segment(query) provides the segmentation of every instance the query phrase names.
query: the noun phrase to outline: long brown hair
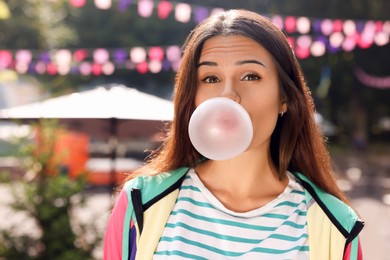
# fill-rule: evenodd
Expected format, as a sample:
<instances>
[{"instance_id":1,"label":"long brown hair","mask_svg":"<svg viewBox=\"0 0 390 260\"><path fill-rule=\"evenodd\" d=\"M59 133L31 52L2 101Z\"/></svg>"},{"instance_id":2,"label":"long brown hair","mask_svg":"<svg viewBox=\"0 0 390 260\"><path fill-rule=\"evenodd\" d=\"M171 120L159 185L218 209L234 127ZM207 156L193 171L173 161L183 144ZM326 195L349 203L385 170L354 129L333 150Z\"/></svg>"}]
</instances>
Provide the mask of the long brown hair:
<instances>
[{"instance_id":1,"label":"long brown hair","mask_svg":"<svg viewBox=\"0 0 390 260\"><path fill-rule=\"evenodd\" d=\"M181 66L176 76L174 94L174 117L166 139L162 146L151 157L147 164L136 172L142 174L155 174L172 170L182 166L190 167L195 165L201 159L201 155L195 150L190 141L188 133L188 126L190 118L195 108L195 99L197 84L197 70L196 65L199 60L203 44L207 39L219 35L241 35L251 38L267 49L272 56L278 73L281 99L287 103L288 111L284 116L279 118L275 129L271 137L271 156L278 170L280 177L284 176L286 171L298 171L304 174L313 182L324 190L345 201L343 193L338 189L333 175L330 157L326 148L323 136L316 125L314 118L314 105L309 88L306 84L301 67L296 58L283 32L278 28L267 18L250 11L240 10L230 10L208 18L198 25L189 35L183 47L183 54Z\"/></svg>"}]
</instances>

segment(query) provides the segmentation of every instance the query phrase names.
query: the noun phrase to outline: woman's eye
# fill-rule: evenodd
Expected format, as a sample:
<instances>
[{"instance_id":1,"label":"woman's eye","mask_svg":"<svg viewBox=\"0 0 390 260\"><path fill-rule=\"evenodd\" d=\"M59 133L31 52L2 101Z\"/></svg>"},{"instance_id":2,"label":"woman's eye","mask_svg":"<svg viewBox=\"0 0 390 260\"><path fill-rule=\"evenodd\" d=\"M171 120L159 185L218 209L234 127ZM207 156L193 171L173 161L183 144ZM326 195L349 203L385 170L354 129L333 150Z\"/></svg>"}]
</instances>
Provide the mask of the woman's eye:
<instances>
[{"instance_id":1,"label":"woman's eye","mask_svg":"<svg viewBox=\"0 0 390 260\"><path fill-rule=\"evenodd\" d=\"M242 80L247 81L253 81L262 79L257 75L255 74L249 74L245 75L242 79Z\"/></svg>"},{"instance_id":2,"label":"woman's eye","mask_svg":"<svg viewBox=\"0 0 390 260\"><path fill-rule=\"evenodd\" d=\"M209 76L205 77L202 81L206 83L217 83L219 82L219 78L215 76Z\"/></svg>"}]
</instances>

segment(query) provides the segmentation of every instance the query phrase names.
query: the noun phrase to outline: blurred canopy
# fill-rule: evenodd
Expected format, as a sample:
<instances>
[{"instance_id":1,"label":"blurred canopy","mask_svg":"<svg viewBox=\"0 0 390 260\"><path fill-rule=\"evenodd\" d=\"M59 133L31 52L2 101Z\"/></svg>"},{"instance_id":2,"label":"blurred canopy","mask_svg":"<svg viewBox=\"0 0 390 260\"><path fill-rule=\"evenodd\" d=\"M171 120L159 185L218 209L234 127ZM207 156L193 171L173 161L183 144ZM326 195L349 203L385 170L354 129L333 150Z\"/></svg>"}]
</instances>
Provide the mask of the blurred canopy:
<instances>
[{"instance_id":1,"label":"blurred canopy","mask_svg":"<svg viewBox=\"0 0 390 260\"><path fill-rule=\"evenodd\" d=\"M138 46L160 46L181 45L188 34L196 24L193 20L179 23L172 13L165 19L159 18L154 11L149 18L139 16L138 4L146 1L112 0L110 8L100 9L95 5L100 1L34 0L25 1L21 0L5 1L0 0L0 49L9 50L25 49L32 50L46 50L65 49L128 48ZM381 46L373 45L368 48L355 48L350 51L327 52L320 57L309 57L301 61L308 83L312 90L319 112L339 126L341 141L346 140L358 133L362 134L366 139L377 140L389 139L389 129L386 133L376 125L381 119L390 115L390 87L374 88L357 76L357 70L367 77L389 80L390 70L388 63L390 59L390 43ZM249 0L245 1L227 0L184 0L171 2L174 6L179 3L189 3L192 7L223 8L243 8L267 15L276 15L324 19L357 20L364 21L373 20L390 21L390 0L303 0L299 1L283 0ZM86 75L71 73L62 76L58 75L38 74L34 75L52 96L71 92L105 83L121 83L161 97L170 98L173 90L174 70L163 70L158 73L140 73L134 69L116 69L113 74L97 76L92 74ZM86 4L79 8L73 7L77 2ZM155 8L160 1L153 0Z\"/></svg>"}]
</instances>

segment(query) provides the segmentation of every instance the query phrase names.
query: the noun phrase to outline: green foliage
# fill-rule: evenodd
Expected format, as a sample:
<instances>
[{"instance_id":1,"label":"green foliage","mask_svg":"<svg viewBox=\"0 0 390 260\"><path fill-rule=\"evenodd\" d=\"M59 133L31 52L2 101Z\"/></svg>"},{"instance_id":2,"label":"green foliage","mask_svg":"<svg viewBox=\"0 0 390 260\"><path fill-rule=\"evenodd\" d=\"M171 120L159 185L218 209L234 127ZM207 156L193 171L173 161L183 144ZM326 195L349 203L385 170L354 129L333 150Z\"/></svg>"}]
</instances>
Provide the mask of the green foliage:
<instances>
[{"instance_id":1,"label":"green foliage","mask_svg":"<svg viewBox=\"0 0 390 260\"><path fill-rule=\"evenodd\" d=\"M53 147L55 140L56 124L51 121L41 121L40 126L40 131L39 141L34 145L27 144L22 147L27 167L25 176L22 180L9 183L12 193L13 201L10 206L16 211L22 211L35 220L36 224L40 231L38 237L26 235L16 235L15 227L8 230L2 230L0 234L0 258L11 259L85 259L92 259L92 253L101 239L93 223L89 225L83 225L72 219L72 212L76 206L82 206L85 200L83 192L86 183L84 177L73 179L62 173L57 160L55 160ZM94 238L91 242L85 237L88 232L93 233Z\"/></svg>"},{"instance_id":2,"label":"green foliage","mask_svg":"<svg viewBox=\"0 0 390 260\"><path fill-rule=\"evenodd\" d=\"M39 0L33 0L23 1L17 0L15 1L9 1L8 6L12 16L8 19L0 22L0 45L3 48L15 49L24 48L37 49L60 48L76 40L77 36L72 29L68 26L67 21L72 13L67 2L63 1L57 1L49 4Z\"/></svg>"}]
</instances>

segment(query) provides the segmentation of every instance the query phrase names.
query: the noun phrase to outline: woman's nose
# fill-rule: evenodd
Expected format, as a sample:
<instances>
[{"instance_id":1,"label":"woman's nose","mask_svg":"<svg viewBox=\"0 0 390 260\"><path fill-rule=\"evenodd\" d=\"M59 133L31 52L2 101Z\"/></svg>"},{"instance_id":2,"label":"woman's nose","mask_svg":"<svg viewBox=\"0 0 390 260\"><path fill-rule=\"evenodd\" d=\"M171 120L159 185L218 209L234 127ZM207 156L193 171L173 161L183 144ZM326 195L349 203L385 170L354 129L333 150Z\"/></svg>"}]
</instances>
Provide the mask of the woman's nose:
<instances>
[{"instance_id":1,"label":"woman's nose","mask_svg":"<svg viewBox=\"0 0 390 260\"><path fill-rule=\"evenodd\" d=\"M235 91L234 87L230 85L226 85L224 88L222 94L221 92L221 97L225 97L231 99L236 102L239 103L241 102L241 99L239 94Z\"/></svg>"}]
</instances>

